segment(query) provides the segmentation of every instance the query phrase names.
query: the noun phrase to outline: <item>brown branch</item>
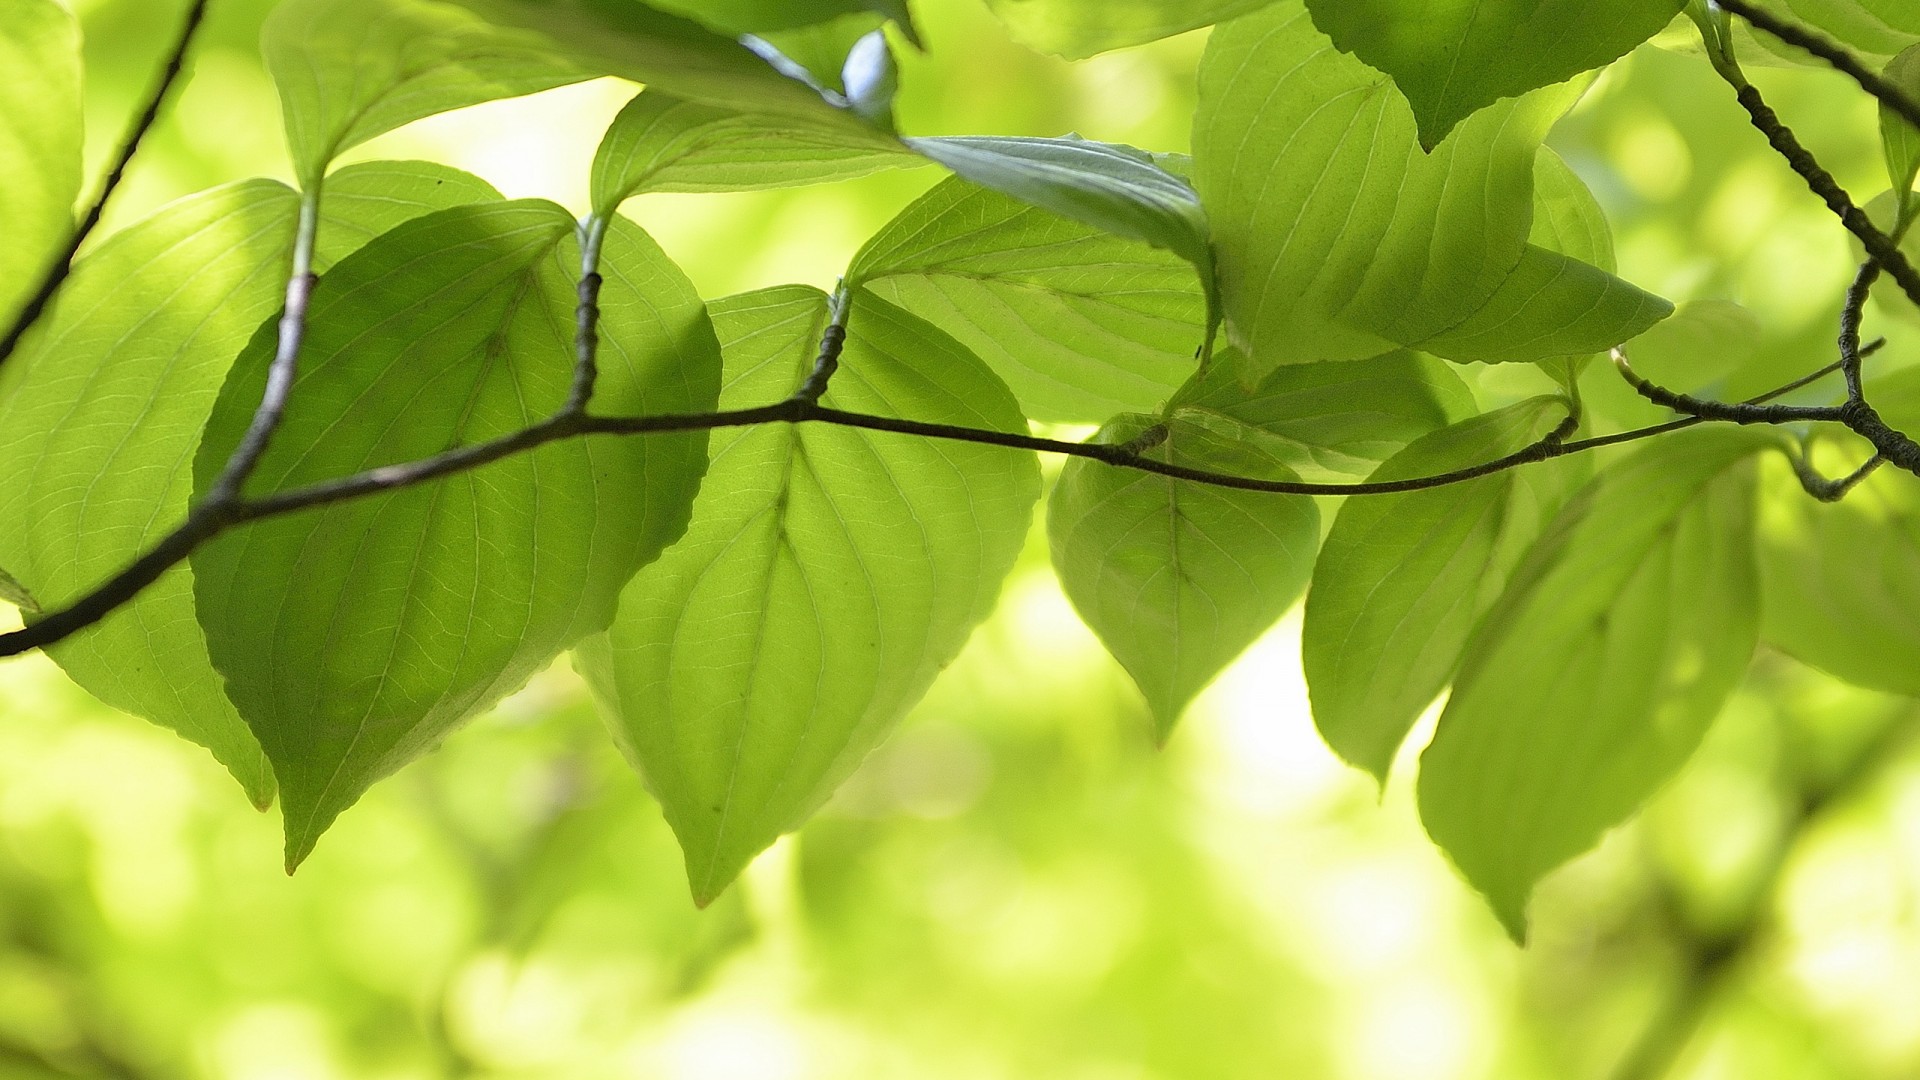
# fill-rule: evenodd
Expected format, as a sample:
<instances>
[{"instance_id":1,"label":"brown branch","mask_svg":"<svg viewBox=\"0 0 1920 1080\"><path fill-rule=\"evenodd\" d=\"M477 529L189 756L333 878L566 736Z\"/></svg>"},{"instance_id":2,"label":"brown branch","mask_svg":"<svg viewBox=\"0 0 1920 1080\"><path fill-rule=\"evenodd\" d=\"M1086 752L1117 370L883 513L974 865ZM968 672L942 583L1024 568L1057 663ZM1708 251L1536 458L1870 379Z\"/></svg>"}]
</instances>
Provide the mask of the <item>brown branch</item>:
<instances>
[{"instance_id":1,"label":"brown branch","mask_svg":"<svg viewBox=\"0 0 1920 1080\"><path fill-rule=\"evenodd\" d=\"M1901 88L1868 67L1848 50L1813 29L1791 22L1745 0L1715 0L1717 5L1785 43L1806 51L1855 81L1863 90L1916 127L1920 129L1920 105Z\"/></svg>"},{"instance_id":2,"label":"brown branch","mask_svg":"<svg viewBox=\"0 0 1920 1080\"><path fill-rule=\"evenodd\" d=\"M56 294L70 275L80 248L97 227L113 194L118 190L131 163L184 73L187 56L204 22L209 0L193 0L186 14L183 25L142 111L138 114L94 201L69 239L0 340L0 365L4 365L30 330L38 323Z\"/></svg>"},{"instance_id":3,"label":"brown branch","mask_svg":"<svg viewBox=\"0 0 1920 1080\"><path fill-rule=\"evenodd\" d=\"M1882 273L1878 263L1870 259L1862 265L1846 294L1842 311L1838 344L1840 357L1839 368L1845 376L1849 402L1864 401L1864 390L1861 360L1868 353L1861 348L1861 330L1864 317L1864 307L1873 285Z\"/></svg>"},{"instance_id":4,"label":"brown branch","mask_svg":"<svg viewBox=\"0 0 1920 1080\"><path fill-rule=\"evenodd\" d=\"M1761 403L1724 403L1678 393L1652 383L1638 375L1631 366L1623 346L1611 351L1611 359L1622 378L1640 395L1653 403L1699 419L1746 425L1760 424L1775 425L1806 421L1843 422L1844 416L1840 407L1778 405Z\"/></svg>"},{"instance_id":5,"label":"brown branch","mask_svg":"<svg viewBox=\"0 0 1920 1080\"><path fill-rule=\"evenodd\" d=\"M1738 101L1746 111L1752 124L1854 236L1862 243L1872 260L1894 279L1914 305L1920 306L1920 274L1892 237L1878 229L1829 172L1825 169L1752 85L1733 66L1716 64L1716 70L1735 88Z\"/></svg>"},{"instance_id":6,"label":"brown branch","mask_svg":"<svg viewBox=\"0 0 1920 1080\"><path fill-rule=\"evenodd\" d=\"M1837 479L1830 479L1820 475L1805 452L1793 457L1792 462L1797 478L1808 495L1821 502L1838 502L1886 463L1886 457L1877 453L1857 469L1845 476Z\"/></svg>"},{"instance_id":7,"label":"brown branch","mask_svg":"<svg viewBox=\"0 0 1920 1080\"><path fill-rule=\"evenodd\" d=\"M598 355L600 344L599 322L601 317L600 300L604 280L599 271L602 247L610 220L603 215L594 215L588 219L581 233L581 277L577 287L575 346L576 354L574 376L567 400L561 411L567 415L584 414L592 399L599 377Z\"/></svg>"},{"instance_id":8,"label":"brown branch","mask_svg":"<svg viewBox=\"0 0 1920 1080\"><path fill-rule=\"evenodd\" d=\"M819 402L829 387L832 377L837 373L847 340L852 301L846 285L843 281L836 289L829 300L829 322L823 333L813 370L793 396L797 400L812 403Z\"/></svg>"},{"instance_id":9,"label":"brown branch","mask_svg":"<svg viewBox=\"0 0 1920 1080\"><path fill-rule=\"evenodd\" d=\"M210 539L240 524L408 488L473 469L556 442L583 436L636 436L757 426L772 423L814 423L1069 456L1211 486L1280 495L1309 496L1360 496L1402 494L1460 484L1529 464L1646 439L1704 423L1700 416L1577 442L1569 439L1578 424L1572 415L1543 439L1510 455L1469 468L1408 480L1333 484L1255 479L1178 465L1145 456L1151 445L1080 443L1023 434L854 413L823 406L798 394L784 401L754 408L713 413L606 418L562 410L547 420L519 432L410 463L377 468L343 478L265 496L201 504L180 527L126 569L65 609L35 620L23 630L0 635L0 658L49 646L105 618ZM1841 369L1836 363L1741 404L1761 405ZM831 330L823 337L822 354L838 355ZM1885 343L1878 340L1860 351L1865 357Z\"/></svg>"},{"instance_id":10,"label":"brown branch","mask_svg":"<svg viewBox=\"0 0 1920 1080\"><path fill-rule=\"evenodd\" d=\"M628 436L723 429L778 423L814 423L1030 451L1056 453L1219 487L1284 495L1364 495L1405 493L1456 484L1566 454L1572 418L1538 443L1497 460L1445 474L1401 481L1325 484L1254 479L1176 465L1147 458L1125 446L1069 442L1023 434L883 417L833 409L796 397L772 405L720 413L631 417L598 417L562 413L518 433L407 464L378 468L340 479L259 498L206 499L185 522L128 567L64 609L36 619L24 629L0 635L0 657L17 655L56 643L96 623L126 603L208 541L236 525L378 494L393 492L466 471L558 441L589 435Z\"/></svg>"}]
</instances>

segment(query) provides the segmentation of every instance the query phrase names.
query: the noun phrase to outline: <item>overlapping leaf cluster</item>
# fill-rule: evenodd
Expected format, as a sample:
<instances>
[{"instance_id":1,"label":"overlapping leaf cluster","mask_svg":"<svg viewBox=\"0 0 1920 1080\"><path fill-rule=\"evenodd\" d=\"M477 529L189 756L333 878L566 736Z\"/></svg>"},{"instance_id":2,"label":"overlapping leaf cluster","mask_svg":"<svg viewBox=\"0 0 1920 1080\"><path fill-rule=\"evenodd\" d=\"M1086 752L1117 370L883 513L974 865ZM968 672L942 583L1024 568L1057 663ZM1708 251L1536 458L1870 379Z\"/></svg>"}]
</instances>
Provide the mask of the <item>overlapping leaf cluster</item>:
<instances>
[{"instance_id":1,"label":"overlapping leaf cluster","mask_svg":"<svg viewBox=\"0 0 1920 1080\"><path fill-rule=\"evenodd\" d=\"M1698 429L1617 457L1560 457L1582 415L1577 386L1588 357L1642 339L1651 358L1740 325L1732 305L1673 306L1618 277L1600 203L1543 140L1600 68L1665 28L1680 0L1423 5L1401 0L994 0L1020 41L1074 57L1211 24L1190 160L1078 139L901 138L891 122L891 47L919 41L901 0L699 4L616 0L284 0L265 33L301 190L248 180L177 203L92 250L0 384L0 596L36 614L68 604L160 538L219 485L278 371L284 269L309 240L318 278L286 412L247 483L254 498L370 476L368 491L222 529L130 603L50 652L91 693L208 747L262 806L281 801L291 867L359 796L568 650L682 841L695 897L710 900L777 836L800 826L904 716L991 610L1043 495L1029 421L1100 425L1054 482L1044 519L1064 591L1140 687L1163 740L1201 689L1299 600L1314 719L1335 751L1383 780L1419 715L1452 687L1419 780L1428 829L1518 935L1533 882L1623 820L1692 752L1761 638L1864 684L1916 693L1901 602L1857 576L1860 551L1907 568L1920 556L1913 477L1884 475L1840 508L1814 504L1758 464L1780 433ZM637 195L809 184L931 163L951 173L864 246L835 297L797 286L708 301L619 207ZM599 148L588 220L424 162L332 166L342 151L421 116L606 74L645 84ZM77 40L53 0L0 0L0 110L33 122L0 127L0 318L63 235L79 186ZM525 431L584 402L593 417L687 417L673 432L550 439L431 482L380 490L382 472ZM1817 24L1888 55L1920 35L1901 5L1795 0ZM1920 135L1891 113L1885 124L1894 217L1908 224ZM1537 367L1537 393L1514 396L1483 377L1496 364ZM802 395L806 423L724 421ZM1366 496L1318 506L1305 491L1363 480ZM1914 83L1911 51L1889 73Z\"/></svg>"}]
</instances>

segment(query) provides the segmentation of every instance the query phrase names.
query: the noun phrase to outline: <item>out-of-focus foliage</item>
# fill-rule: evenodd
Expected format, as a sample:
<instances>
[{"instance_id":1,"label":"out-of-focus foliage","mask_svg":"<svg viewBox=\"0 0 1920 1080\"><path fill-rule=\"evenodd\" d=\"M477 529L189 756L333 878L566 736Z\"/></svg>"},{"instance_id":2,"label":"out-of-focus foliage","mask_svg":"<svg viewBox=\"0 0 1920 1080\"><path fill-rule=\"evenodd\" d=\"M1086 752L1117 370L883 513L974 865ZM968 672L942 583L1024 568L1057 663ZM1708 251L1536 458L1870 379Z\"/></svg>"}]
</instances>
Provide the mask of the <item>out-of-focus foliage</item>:
<instances>
[{"instance_id":1,"label":"out-of-focus foliage","mask_svg":"<svg viewBox=\"0 0 1920 1080\"><path fill-rule=\"evenodd\" d=\"M1287 620L1199 700L1165 752L1151 751L1145 706L1058 594L1036 535L997 613L927 699L799 839L784 842L704 913L692 908L671 830L601 731L572 675L557 669L365 800L295 880L279 879L277 823L241 806L217 765L168 733L95 705L41 659L0 665L0 1076L165 1078L638 1077L674 1080L889 1078L1515 1080L1649 1076L1899 1078L1920 1071L1920 832L1920 762L1908 747L1912 704L1848 687L1765 649L1689 769L1632 825L1543 885L1524 954L1446 865L1416 824L1407 758L1382 797L1314 735L1298 670L1298 617ZM1754 321L1743 362L1672 351L1673 385L1734 399L1798 376L1826 352L1853 255L1820 208L1779 164L1698 59L1644 49L1603 77L1549 141L1596 191L1614 226L1621 276L1680 302L1741 302ZM1017 48L976 0L932 0L916 8L929 53L903 52L902 130L1060 135L1176 150L1185 144L1200 39L1180 38L1070 66ZM795 280L828 285L864 240L940 178L927 169L890 171L816 189L721 195L647 194L627 205L709 297ZM174 197L240 175L292 176L254 44L266 2L223 0L192 84L108 220L121 226ZM431 120L376 139L354 157L435 156L479 173L511 197L545 196L584 210L593 144L632 88L601 81ZM103 159L175 18L171 4L85 0L90 161ZM1783 69L1755 76L1844 182L1864 195L1885 189L1875 110L1831 73ZM1582 385L1603 429L1664 417L1598 369ZM1535 368L1486 370L1475 389L1487 408L1554 389ZM1903 364L1920 335L1874 310L1871 329L1894 339L1873 379Z\"/></svg>"}]
</instances>

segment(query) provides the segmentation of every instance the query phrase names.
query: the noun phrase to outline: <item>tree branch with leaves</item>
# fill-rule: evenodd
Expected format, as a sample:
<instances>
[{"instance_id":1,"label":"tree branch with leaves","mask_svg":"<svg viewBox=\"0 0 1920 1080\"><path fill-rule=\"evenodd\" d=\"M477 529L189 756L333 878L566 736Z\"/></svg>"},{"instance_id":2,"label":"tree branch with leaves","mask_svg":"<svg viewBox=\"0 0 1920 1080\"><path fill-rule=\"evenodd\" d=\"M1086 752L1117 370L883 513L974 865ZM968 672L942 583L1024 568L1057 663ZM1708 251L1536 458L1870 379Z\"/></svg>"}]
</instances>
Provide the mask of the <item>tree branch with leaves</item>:
<instances>
[{"instance_id":1,"label":"tree branch with leaves","mask_svg":"<svg viewBox=\"0 0 1920 1080\"><path fill-rule=\"evenodd\" d=\"M182 76L207 5L195 2L119 157L78 228L77 35L53 0L7 6L10 84L45 122L0 149L4 222L39 269L0 303L0 593L27 612L0 657L44 648L89 692L208 747L261 807L281 802L290 870L364 792L569 650L684 845L695 899L709 902L774 838L799 826L915 703L992 607L1044 491L1038 453L1067 459L1046 499L1052 555L1066 594L1139 685L1163 740L1203 686L1305 594L1303 652L1316 723L1336 752L1383 780L1419 714L1449 692L1419 783L1427 828L1517 938L1534 882L1624 820L1687 759L1762 639L1760 461L1779 451L1803 496L1824 505L1920 476L1920 384L1864 374L1863 319L1880 277L1920 304L1920 275L1903 249L1920 146L1913 60L1876 72L1844 46L1745 1L1690 6L1708 57L1756 128L1867 252L1842 303L1837 361L1738 404L1660 386L1628 359L1675 306L1617 275L1608 218L1582 177L1543 142L1601 69L1668 26L1678 2L1492 3L1439 19L1424 35L1385 34L1401 0L1296 0L1208 5L1147 29L1009 14L1026 41L1071 56L1218 21L1202 64L1191 158L1078 139L900 136L892 114L895 48L920 40L901 4L741 4L699 23L637 1L283 0L261 44L280 89L298 189L255 179L202 192L96 243L99 214ZM950 173L864 246L831 296L800 285L708 300L619 207L648 193L796 186L932 164ZM606 75L646 84L601 144L585 218L428 162L334 163L351 147L430 114ZM1895 220L1876 222L1800 142L1740 68L1733 16L1843 72L1881 104ZM1589 361L1609 353L1626 384L1677 419L1609 431L1582 402ZM1814 466L1809 441L1830 428L1867 446L1833 479ZM1503 398L1484 377L1493 367L1533 370L1540 392ZM839 42L830 62L782 47L797 26ZM1062 440L1036 424L1099 424L1091 440ZM1322 539L1320 496L1347 496ZM1838 373L1843 401L1814 388Z\"/></svg>"}]
</instances>

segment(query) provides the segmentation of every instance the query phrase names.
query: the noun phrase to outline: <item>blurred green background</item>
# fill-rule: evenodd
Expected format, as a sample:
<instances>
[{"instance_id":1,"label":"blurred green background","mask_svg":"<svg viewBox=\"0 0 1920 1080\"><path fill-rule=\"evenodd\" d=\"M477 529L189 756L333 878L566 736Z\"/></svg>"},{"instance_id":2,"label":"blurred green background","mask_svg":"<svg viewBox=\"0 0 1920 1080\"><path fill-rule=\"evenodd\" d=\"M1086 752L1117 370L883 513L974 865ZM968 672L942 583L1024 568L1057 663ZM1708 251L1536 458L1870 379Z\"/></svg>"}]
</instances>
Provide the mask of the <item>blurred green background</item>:
<instances>
[{"instance_id":1,"label":"blurred green background","mask_svg":"<svg viewBox=\"0 0 1920 1080\"><path fill-rule=\"evenodd\" d=\"M1311 729L1290 616L1205 696L1165 751L1152 750L1142 703L1057 592L1037 534L996 615L899 734L801 835L783 841L707 912L692 909L671 834L607 740L565 664L350 810L296 879L280 875L277 819L254 812L209 758L166 733L93 704L39 657L0 664L0 1077L309 1080L517 1077L751 1080L1047 1078L1053 1080L1920 1077L1920 778L1912 702L1862 693L1765 652L1695 763L1637 822L1549 881L1536 903L1532 946L1516 950L1423 836L1409 798L1414 749L1384 796L1327 752ZM1753 133L1699 59L1645 48L1602 80L1553 140L1608 205L1627 277L1676 299L1736 299L1755 313L1751 340L1714 343L1668 381L1730 395L1761 389L1823 364L1853 257L1841 233ZM917 133L1081 134L1164 150L1185 149L1201 34L1068 66L1012 46L978 0L922 0L930 57L908 56L902 127ZM649 197L630 206L711 297L788 280L828 284L865 237L938 177L929 168L794 193ZM193 82L109 217L122 224L172 198L237 176L287 174L275 100L252 49L266 0L219 0ZM439 118L381 139L355 156L433 157L481 173L510 195L546 195L580 209L595 139L633 88L600 82ZM183 5L173 0L79 0L89 36L91 142L96 160L109 151ZM1884 189L1871 107L1824 72L1769 69L1760 80L1814 147L1863 198ZM1589 377L1604 426L1624 426L1648 414L1607 377ZM1894 366L1920 335L1875 317ZM1481 374L1489 399L1515 392L1525 374Z\"/></svg>"}]
</instances>

